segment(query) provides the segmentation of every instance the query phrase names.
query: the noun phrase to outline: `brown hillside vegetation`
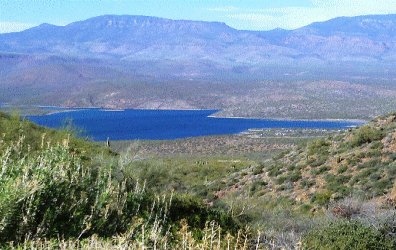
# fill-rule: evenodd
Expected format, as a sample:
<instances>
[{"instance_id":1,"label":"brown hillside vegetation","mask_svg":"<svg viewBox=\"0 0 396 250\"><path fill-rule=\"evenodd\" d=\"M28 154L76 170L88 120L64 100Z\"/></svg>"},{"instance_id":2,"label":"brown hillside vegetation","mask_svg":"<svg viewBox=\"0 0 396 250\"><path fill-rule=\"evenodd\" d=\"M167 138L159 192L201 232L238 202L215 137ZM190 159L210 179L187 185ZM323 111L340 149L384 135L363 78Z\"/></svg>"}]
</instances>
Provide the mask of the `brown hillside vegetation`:
<instances>
[{"instance_id":1,"label":"brown hillside vegetation","mask_svg":"<svg viewBox=\"0 0 396 250\"><path fill-rule=\"evenodd\" d=\"M379 117L362 127L353 129L325 138L313 140L302 146L298 146L271 159L254 168L242 171L240 180L226 191L222 191L218 195L225 195L225 193L239 191L248 185L254 190L253 195L259 196L276 197L283 196L302 203L310 203L321 206L326 204L330 201L353 195L362 197L366 199L378 198L382 201L390 201L395 202L396 192L394 186L396 175L396 113L387 116Z\"/></svg>"}]
</instances>

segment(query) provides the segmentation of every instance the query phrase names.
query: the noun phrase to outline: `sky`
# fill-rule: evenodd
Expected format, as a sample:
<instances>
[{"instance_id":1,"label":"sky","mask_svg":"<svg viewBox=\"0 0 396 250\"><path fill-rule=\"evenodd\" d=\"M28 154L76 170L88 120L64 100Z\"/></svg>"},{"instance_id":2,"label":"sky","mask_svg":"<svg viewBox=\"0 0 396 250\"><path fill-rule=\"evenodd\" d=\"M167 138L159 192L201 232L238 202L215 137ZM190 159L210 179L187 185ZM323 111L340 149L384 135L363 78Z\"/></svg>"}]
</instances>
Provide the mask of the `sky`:
<instances>
[{"instance_id":1,"label":"sky","mask_svg":"<svg viewBox=\"0 0 396 250\"><path fill-rule=\"evenodd\" d=\"M64 25L76 21L84 20L92 17L106 14L155 16L164 18L223 22L234 28L248 30L268 30L277 28L294 29L319 21L323 21L340 16L353 16L373 14L396 14L396 0L0 0L0 33L20 31L44 23L49 23L57 25Z\"/></svg>"}]
</instances>

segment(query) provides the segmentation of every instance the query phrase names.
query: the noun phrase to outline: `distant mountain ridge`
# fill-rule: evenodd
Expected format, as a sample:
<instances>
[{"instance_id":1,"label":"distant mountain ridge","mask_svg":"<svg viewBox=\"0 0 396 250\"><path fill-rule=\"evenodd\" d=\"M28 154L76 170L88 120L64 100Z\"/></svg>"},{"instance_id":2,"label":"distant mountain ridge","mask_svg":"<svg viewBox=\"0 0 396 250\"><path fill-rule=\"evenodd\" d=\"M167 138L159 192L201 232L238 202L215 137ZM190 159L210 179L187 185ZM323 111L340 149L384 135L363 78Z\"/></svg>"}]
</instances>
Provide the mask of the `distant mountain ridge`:
<instances>
[{"instance_id":1,"label":"distant mountain ridge","mask_svg":"<svg viewBox=\"0 0 396 250\"><path fill-rule=\"evenodd\" d=\"M396 15L361 16L357 17L341 17L324 22L316 23L294 30L250 31L236 30L223 23L166 19L162 18L141 16L126 16L106 15L72 23L65 26L58 26L45 24L20 32L4 34L0 34L0 50L7 52L32 53L48 53L60 55L86 57L115 58L125 60L140 60L144 59L161 60L206 60L226 65L243 64L293 63L297 62L314 63L338 60L347 61L383 61L387 62L396 60Z\"/></svg>"}]
</instances>

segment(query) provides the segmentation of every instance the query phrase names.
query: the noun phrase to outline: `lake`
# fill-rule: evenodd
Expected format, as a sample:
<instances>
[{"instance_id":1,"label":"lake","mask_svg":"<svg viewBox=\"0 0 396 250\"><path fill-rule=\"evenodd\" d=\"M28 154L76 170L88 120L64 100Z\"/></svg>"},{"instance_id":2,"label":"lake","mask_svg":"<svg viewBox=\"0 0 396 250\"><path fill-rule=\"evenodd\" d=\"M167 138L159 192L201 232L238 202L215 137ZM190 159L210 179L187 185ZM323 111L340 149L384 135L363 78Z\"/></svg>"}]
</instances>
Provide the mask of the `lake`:
<instances>
[{"instance_id":1,"label":"lake","mask_svg":"<svg viewBox=\"0 0 396 250\"><path fill-rule=\"evenodd\" d=\"M208 117L216 112L216 110L125 110L121 111L97 109L79 109L74 111L61 112L42 116L27 116L28 119L40 125L52 128L61 128L71 122L74 126L83 131L82 135L87 136L94 140L101 141L110 138L110 140L130 140L134 139L161 140L184 138L198 136L236 134L254 128L310 128L333 129L344 129L353 126L362 125L358 122L346 121L292 121L282 120L260 119L228 118L220 118Z\"/></svg>"}]
</instances>

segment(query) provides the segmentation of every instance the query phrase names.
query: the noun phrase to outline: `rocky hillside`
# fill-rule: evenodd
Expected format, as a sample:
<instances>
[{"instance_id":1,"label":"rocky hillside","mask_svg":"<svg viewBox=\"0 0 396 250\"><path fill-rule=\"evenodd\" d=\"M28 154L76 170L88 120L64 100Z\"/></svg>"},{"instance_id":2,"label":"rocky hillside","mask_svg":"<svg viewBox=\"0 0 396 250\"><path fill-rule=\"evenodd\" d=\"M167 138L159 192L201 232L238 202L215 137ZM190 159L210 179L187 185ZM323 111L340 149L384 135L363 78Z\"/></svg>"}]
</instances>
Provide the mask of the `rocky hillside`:
<instances>
[{"instance_id":1,"label":"rocky hillside","mask_svg":"<svg viewBox=\"0 0 396 250\"><path fill-rule=\"evenodd\" d=\"M379 117L366 125L359 128L349 130L330 137L314 140L306 144L285 152L262 164L239 173L240 179L235 183L231 183L227 191L220 191L217 196L223 196L229 192L237 192L249 186L252 195L261 196L277 197L281 196L290 198L298 202L326 205L330 201L349 196L360 196L366 199L377 198L385 202L395 202L395 194L391 191L395 184L396 176L396 113L387 116Z\"/></svg>"}]
</instances>

